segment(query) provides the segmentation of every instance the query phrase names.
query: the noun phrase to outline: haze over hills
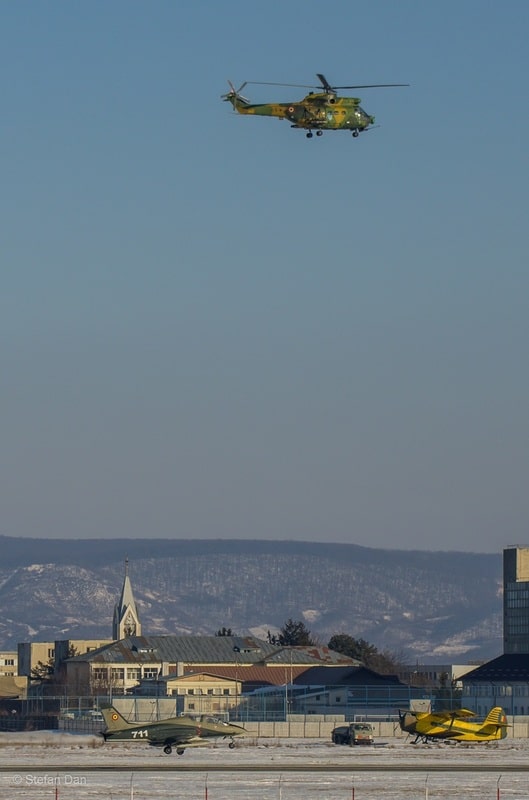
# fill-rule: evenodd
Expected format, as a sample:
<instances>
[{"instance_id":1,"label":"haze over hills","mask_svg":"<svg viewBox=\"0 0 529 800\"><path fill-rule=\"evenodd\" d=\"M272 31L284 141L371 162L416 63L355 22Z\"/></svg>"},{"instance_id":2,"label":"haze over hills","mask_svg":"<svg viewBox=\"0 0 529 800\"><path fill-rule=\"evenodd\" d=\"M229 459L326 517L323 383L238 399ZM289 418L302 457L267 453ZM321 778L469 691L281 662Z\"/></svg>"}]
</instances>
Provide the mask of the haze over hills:
<instances>
[{"instance_id":1,"label":"haze over hills","mask_svg":"<svg viewBox=\"0 0 529 800\"><path fill-rule=\"evenodd\" d=\"M288 618L303 619L315 639L324 645L334 633L347 633L405 657L409 661L463 662L490 659L502 653L502 568L501 555L373 549L354 545L280 541L132 539L96 540L23 539L0 536L0 649L15 649L17 642L74 638L110 638L113 610L123 583L125 557L129 558L129 572L144 633L156 635L185 633L211 635L224 625L240 635L250 632L265 639L268 630L277 631Z\"/></svg>"}]
</instances>

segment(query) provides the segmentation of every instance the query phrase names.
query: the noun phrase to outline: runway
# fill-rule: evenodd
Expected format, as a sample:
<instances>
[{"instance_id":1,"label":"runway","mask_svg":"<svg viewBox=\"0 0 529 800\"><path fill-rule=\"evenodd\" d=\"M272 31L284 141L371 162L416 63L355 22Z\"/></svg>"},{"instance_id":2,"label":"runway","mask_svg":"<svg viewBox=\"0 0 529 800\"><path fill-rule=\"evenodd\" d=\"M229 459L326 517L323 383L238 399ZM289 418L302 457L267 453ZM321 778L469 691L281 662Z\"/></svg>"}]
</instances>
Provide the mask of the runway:
<instances>
[{"instance_id":1,"label":"runway","mask_svg":"<svg viewBox=\"0 0 529 800\"><path fill-rule=\"evenodd\" d=\"M255 764L237 764L227 762L211 764L181 764L161 762L146 764L80 764L54 761L53 765L38 763L0 765L0 773L29 773L34 774L54 772L83 773L181 773L191 774L218 773L255 773L259 774L272 773L276 774L293 773L343 774L362 773L446 773L529 773L529 764L514 763L479 763L463 762L442 764L438 762L403 763L395 762L382 764L378 763L334 763L318 764L307 762L273 764L269 763Z\"/></svg>"}]
</instances>

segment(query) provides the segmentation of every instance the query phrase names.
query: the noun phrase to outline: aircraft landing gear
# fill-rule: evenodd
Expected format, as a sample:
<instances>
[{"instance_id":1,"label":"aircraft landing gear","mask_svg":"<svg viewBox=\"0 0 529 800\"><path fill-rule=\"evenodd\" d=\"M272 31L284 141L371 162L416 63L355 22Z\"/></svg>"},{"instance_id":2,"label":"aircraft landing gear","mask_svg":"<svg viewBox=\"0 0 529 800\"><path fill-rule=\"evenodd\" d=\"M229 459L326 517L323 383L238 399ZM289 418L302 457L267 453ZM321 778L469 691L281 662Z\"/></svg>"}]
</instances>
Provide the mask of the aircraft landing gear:
<instances>
[{"instance_id":1,"label":"aircraft landing gear","mask_svg":"<svg viewBox=\"0 0 529 800\"><path fill-rule=\"evenodd\" d=\"M309 139L313 137L313 134L310 130L308 133L307 131L306 138L310 138Z\"/></svg>"},{"instance_id":2,"label":"aircraft landing gear","mask_svg":"<svg viewBox=\"0 0 529 800\"><path fill-rule=\"evenodd\" d=\"M352 131L352 135L355 139L356 138L359 136L359 132L358 129L356 129Z\"/></svg>"},{"instance_id":3,"label":"aircraft landing gear","mask_svg":"<svg viewBox=\"0 0 529 800\"><path fill-rule=\"evenodd\" d=\"M182 748L177 748L176 751L177 755L183 755L184 753L184 749Z\"/></svg>"},{"instance_id":4,"label":"aircraft landing gear","mask_svg":"<svg viewBox=\"0 0 529 800\"><path fill-rule=\"evenodd\" d=\"M170 755L172 752L172 748L170 744L168 744L164 746L163 750L165 754Z\"/></svg>"},{"instance_id":5,"label":"aircraft landing gear","mask_svg":"<svg viewBox=\"0 0 529 800\"><path fill-rule=\"evenodd\" d=\"M235 747L235 743L232 738L228 745L229 749L234 749Z\"/></svg>"},{"instance_id":6,"label":"aircraft landing gear","mask_svg":"<svg viewBox=\"0 0 529 800\"><path fill-rule=\"evenodd\" d=\"M316 134L319 138L320 137L323 135L323 131L322 130L318 130Z\"/></svg>"}]
</instances>

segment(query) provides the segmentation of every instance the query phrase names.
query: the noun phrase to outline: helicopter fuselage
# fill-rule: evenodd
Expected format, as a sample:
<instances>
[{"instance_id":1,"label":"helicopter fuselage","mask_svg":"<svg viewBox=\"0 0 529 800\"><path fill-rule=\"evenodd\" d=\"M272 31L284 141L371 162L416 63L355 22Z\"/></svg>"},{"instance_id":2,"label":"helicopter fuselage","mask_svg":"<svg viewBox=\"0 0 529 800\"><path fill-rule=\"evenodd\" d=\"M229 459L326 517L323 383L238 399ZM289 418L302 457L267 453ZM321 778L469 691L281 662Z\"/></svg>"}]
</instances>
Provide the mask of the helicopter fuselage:
<instances>
[{"instance_id":1,"label":"helicopter fuselage","mask_svg":"<svg viewBox=\"0 0 529 800\"><path fill-rule=\"evenodd\" d=\"M226 97L238 113L248 115L269 116L287 120L291 123L291 127L312 130L349 130L355 134L365 130L374 123L374 118L366 113L361 107L359 98L345 97L335 97L326 93L315 93L311 92L301 100L289 103L277 103L253 104L241 99L235 95Z\"/></svg>"}]
</instances>

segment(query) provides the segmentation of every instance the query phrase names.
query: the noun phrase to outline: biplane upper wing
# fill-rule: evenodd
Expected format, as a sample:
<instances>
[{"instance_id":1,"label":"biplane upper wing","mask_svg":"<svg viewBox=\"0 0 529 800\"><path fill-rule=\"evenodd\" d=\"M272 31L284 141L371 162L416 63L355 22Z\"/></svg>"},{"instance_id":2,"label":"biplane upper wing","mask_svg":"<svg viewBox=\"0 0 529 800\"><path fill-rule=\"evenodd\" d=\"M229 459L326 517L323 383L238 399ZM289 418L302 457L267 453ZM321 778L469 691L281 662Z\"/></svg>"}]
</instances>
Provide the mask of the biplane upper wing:
<instances>
[{"instance_id":1,"label":"biplane upper wing","mask_svg":"<svg viewBox=\"0 0 529 800\"><path fill-rule=\"evenodd\" d=\"M445 710L441 710L430 714L430 719L433 721L445 722L449 720L462 719L476 716L475 713L467 709L463 709Z\"/></svg>"}]
</instances>

